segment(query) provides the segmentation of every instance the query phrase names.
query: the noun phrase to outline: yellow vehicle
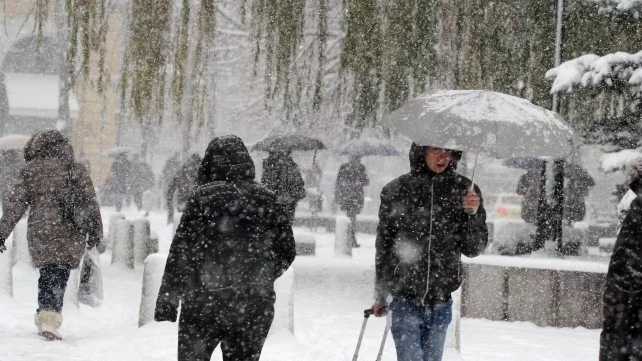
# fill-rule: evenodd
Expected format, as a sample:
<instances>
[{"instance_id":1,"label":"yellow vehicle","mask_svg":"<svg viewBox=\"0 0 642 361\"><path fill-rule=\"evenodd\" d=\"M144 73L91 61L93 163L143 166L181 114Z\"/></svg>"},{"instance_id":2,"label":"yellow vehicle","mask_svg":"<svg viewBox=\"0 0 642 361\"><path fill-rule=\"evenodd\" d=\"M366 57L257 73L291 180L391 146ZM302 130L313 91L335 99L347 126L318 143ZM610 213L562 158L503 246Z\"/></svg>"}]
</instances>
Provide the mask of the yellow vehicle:
<instances>
[{"instance_id":1,"label":"yellow vehicle","mask_svg":"<svg viewBox=\"0 0 642 361\"><path fill-rule=\"evenodd\" d=\"M522 196L512 193L500 193L496 194L484 195L484 207L486 210L488 218L514 218L518 219L521 218L521 212Z\"/></svg>"}]
</instances>

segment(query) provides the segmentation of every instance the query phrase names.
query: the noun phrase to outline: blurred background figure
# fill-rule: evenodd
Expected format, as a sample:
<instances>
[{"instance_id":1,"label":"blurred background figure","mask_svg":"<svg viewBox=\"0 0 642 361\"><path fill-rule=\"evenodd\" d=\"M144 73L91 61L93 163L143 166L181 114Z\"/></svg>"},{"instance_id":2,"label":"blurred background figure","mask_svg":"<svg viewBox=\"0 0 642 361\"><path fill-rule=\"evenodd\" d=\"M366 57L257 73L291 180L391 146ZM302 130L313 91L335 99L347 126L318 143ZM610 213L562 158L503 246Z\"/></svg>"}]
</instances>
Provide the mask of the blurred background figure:
<instances>
[{"instance_id":1,"label":"blurred background figure","mask_svg":"<svg viewBox=\"0 0 642 361\"><path fill-rule=\"evenodd\" d=\"M135 155L131 165L131 179L130 183L131 189L131 195L136 206L139 211L143 208L143 193L153 187L155 182L153 173L150 165L145 162L139 155Z\"/></svg>"},{"instance_id":2,"label":"blurred background figure","mask_svg":"<svg viewBox=\"0 0 642 361\"><path fill-rule=\"evenodd\" d=\"M170 180L166 190L165 196L168 210L167 223L173 222L175 206L180 213L184 210L186 202L190 197L193 190L197 184L198 171L201 164L201 156L195 153L193 153L177 174Z\"/></svg>"},{"instance_id":3,"label":"blurred background figure","mask_svg":"<svg viewBox=\"0 0 642 361\"><path fill-rule=\"evenodd\" d=\"M23 154L22 150L11 149L0 151L0 195L2 203L2 210L5 211L5 207L6 201L10 195L14 185L19 175L21 170L25 165Z\"/></svg>"},{"instance_id":4,"label":"blurred background figure","mask_svg":"<svg viewBox=\"0 0 642 361\"><path fill-rule=\"evenodd\" d=\"M353 156L348 162L341 165L338 172L335 190L335 200L340 207L346 214L350 220L350 235L352 247L359 247L356 241L356 228L357 224L356 219L357 215L361 212L364 204L364 187L369 184L365 166L360 161L361 157Z\"/></svg>"},{"instance_id":5,"label":"blurred background figure","mask_svg":"<svg viewBox=\"0 0 642 361\"><path fill-rule=\"evenodd\" d=\"M176 151L172 156L168 158L163 167L161 172L161 176L159 180L159 185L163 192L167 192L168 187L170 183L174 178L181 170L180 154Z\"/></svg>"},{"instance_id":6,"label":"blurred background figure","mask_svg":"<svg viewBox=\"0 0 642 361\"><path fill-rule=\"evenodd\" d=\"M105 185L106 191L110 196L117 211L120 212L122 208L124 200L130 190L131 180L131 163L127 157L127 154L118 154L113 162Z\"/></svg>"},{"instance_id":7,"label":"blurred background figure","mask_svg":"<svg viewBox=\"0 0 642 361\"><path fill-rule=\"evenodd\" d=\"M298 202L306 196L305 184L298 166L291 157L291 151L276 151L274 152L269 152L268 158L263 161L263 171L261 179L261 183L276 193L278 201L283 205L290 222L294 220L295 211Z\"/></svg>"}]
</instances>

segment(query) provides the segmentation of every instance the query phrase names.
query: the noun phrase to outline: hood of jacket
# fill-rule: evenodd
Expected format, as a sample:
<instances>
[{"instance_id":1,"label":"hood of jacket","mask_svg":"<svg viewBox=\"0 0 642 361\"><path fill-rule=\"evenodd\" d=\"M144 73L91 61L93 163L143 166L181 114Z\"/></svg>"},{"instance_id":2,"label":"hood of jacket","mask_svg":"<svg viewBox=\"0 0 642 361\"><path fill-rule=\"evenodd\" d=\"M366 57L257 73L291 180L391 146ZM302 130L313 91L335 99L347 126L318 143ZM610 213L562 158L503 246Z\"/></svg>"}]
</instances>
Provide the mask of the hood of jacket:
<instances>
[{"instance_id":1,"label":"hood of jacket","mask_svg":"<svg viewBox=\"0 0 642 361\"><path fill-rule=\"evenodd\" d=\"M204 185L212 182L219 181L253 180L255 176L255 169L253 161L246 147L238 136L232 135L214 138L209 144L206 151L200 166L198 174L198 185Z\"/></svg>"},{"instance_id":2,"label":"hood of jacket","mask_svg":"<svg viewBox=\"0 0 642 361\"><path fill-rule=\"evenodd\" d=\"M432 177L438 174L429 169L425 161L425 146L420 146L413 142L409 152L410 170L413 175L428 175ZM454 175L458 164L462 156L463 152L459 151L453 151L451 160L448 166L442 174L447 175Z\"/></svg>"},{"instance_id":3,"label":"hood of jacket","mask_svg":"<svg viewBox=\"0 0 642 361\"><path fill-rule=\"evenodd\" d=\"M24 157L26 162L28 163L36 159L44 159L51 158L63 160L66 163L72 164L74 161L74 156L73 149L67 138L58 130L49 130L37 133L26 143L24 150Z\"/></svg>"}]
</instances>

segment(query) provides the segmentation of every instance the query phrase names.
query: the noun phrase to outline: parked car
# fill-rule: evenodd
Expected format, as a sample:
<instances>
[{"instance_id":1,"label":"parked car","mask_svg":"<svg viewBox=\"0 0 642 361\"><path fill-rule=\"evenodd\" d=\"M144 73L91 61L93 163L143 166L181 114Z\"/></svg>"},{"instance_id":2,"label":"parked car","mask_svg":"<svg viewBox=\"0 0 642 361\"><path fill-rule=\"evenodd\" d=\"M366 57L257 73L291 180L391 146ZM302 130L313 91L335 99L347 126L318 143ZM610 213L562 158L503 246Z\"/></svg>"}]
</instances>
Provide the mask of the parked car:
<instances>
[{"instance_id":1,"label":"parked car","mask_svg":"<svg viewBox=\"0 0 642 361\"><path fill-rule=\"evenodd\" d=\"M496 194L484 195L484 206L487 212L489 218L514 218L518 219L521 218L521 212L522 196L511 193L500 193Z\"/></svg>"}]
</instances>

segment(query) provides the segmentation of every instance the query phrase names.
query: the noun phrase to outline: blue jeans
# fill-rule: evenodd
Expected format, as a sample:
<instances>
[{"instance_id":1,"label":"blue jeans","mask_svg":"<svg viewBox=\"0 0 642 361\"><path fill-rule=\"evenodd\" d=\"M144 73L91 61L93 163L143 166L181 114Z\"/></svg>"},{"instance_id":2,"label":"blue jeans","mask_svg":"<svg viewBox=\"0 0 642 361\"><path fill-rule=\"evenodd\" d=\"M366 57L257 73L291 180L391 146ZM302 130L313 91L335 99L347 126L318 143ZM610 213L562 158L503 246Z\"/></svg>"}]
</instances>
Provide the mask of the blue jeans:
<instances>
[{"instance_id":1,"label":"blue jeans","mask_svg":"<svg viewBox=\"0 0 642 361\"><path fill-rule=\"evenodd\" d=\"M438 302L431 306L426 306L401 299L394 299L389 305L392 320L391 331L395 344L397 355L397 361L441 361L446 337L447 329L452 317L452 300Z\"/></svg>"}]
</instances>

